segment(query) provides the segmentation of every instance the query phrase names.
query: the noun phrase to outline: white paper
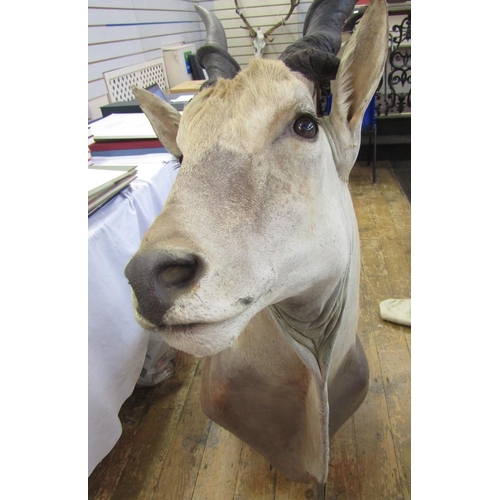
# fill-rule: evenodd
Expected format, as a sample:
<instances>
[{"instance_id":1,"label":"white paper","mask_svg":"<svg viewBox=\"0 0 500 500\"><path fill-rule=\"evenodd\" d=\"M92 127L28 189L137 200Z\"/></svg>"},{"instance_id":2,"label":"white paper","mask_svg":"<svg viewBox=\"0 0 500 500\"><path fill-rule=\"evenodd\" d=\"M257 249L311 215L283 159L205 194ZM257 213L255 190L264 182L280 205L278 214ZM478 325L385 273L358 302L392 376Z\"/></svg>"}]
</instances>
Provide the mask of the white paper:
<instances>
[{"instance_id":1,"label":"white paper","mask_svg":"<svg viewBox=\"0 0 500 500\"><path fill-rule=\"evenodd\" d=\"M195 94L190 94L188 95L182 95L176 98L177 99L173 99L169 102L181 103L179 102L188 102L193 98Z\"/></svg>"},{"instance_id":2,"label":"white paper","mask_svg":"<svg viewBox=\"0 0 500 500\"><path fill-rule=\"evenodd\" d=\"M144 113L118 113L110 115L90 124L91 130L95 141L104 140L137 139L155 139L157 136L152 127L147 117Z\"/></svg>"}]
</instances>

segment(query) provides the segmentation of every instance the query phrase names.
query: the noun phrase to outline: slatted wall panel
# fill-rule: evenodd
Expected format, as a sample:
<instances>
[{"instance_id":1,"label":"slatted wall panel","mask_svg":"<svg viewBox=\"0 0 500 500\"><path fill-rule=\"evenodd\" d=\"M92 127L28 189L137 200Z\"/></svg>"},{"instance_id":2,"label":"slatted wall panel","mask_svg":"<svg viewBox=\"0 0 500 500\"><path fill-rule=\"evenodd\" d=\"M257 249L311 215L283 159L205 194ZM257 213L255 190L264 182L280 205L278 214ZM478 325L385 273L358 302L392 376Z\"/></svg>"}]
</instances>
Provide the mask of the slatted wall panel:
<instances>
[{"instance_id":1,"label":"slatted wall panel","mask_svg":"<svg viewBox=\"0 0 500 500\"><path fill-rule=\"evenodd\" d=\"M245 25L236 12L234 0L213 0L213 6L214 12L220 20L225 30L228 41L228 48L230 53L240 65L244 69L254 55L254 48L248 31L240 27ZM264 32L283 19L288 14L290 7L290 2L286 0L238 0L239 5L245 17L256 31L259 26ZM302 0L284 26L279 26L271 36L275 38L272 43L266 45L264 52L264 58L277 59L286 47L298 39L302 34L304 19L312 0Z\"/></svg>"},{"instance_id":2,"label":"slatted wall panel","mask_svg":"<svg viewBox=\"0 0 500 500\"><path fill-rule=\"evenodd\" d=\"M185 42L192 43L199 47L205 39L205 29L194 8L194 0L88 0L88 96L90 117L94 119L101 116L99 107L109 103L103 73L163 57L161 47ZM213 1L197 0L201 4L212 11Z\"/></svg>"},{"instance_id":3,"label":"slatted wall panel","mask_svg":"<svg viewBox=\"0 0 500 500\"><path fill-rule=\"evenodd\" d=\"M244 23L236 12L234 0L213 0L213 9L225 29L230 53L237 61L243 69L247 66L249 61L254 55L254 48L248 30L242 28ZM264 33L270 28L286 17L290 8L290 0L238 0L239 6L252 27L256 30L260 27ZM302 36L303 25L307 11L313 0L302 0L288 20L285 26L281 26L275 30L271 36L275 39L264 48L264 58L277 59L286 47ZM368 4L369 0L358 0L357 6Z\"/></svg>"}]
</instances>

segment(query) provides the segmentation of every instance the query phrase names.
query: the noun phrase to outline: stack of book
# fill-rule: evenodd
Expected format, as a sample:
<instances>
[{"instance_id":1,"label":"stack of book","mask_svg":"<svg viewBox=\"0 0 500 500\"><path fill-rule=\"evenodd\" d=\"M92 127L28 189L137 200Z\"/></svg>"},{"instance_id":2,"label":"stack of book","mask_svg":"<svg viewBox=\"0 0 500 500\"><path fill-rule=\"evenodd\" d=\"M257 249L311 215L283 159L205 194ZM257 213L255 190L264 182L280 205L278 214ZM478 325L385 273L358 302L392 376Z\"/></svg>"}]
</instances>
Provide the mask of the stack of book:
<instances>
[{"instance_id":1,"label":"stack of book","mask_svg":"<svg viewBox=\"0 0 500 500\"><path fill-rule=\"evenodd\" d=\"M137 176L137 166L133 165L117 165L113 166L109 165L105 167L94 166L88 167L88 216L92 214L129 185Z\"/></svg>"},{"instance_id":2,"label":"stack of book","mask_svg":"<svg viewBox=\"0 0 500 500\"><path fill-rule=\"evenodd\" d=\"M93 164L91 149L90 150L91 145L95 143L93 136L90 124L88 127L88 166L92 166Z\"/></svg>"},{"instance_id":3,"label":"stack of book","mask_svg":"<svg viewBox=\"0 0 500 500\"><path fill-rule=\"evenodd\" d=\"M105 117L91 124L91 130L93 137L93 144L89 145L91 153L102 152L132 150L141 150L153 148L157 149L164 148L153 129L147 117L142 113L116 113Z\"/></svg>"}]
</instances>

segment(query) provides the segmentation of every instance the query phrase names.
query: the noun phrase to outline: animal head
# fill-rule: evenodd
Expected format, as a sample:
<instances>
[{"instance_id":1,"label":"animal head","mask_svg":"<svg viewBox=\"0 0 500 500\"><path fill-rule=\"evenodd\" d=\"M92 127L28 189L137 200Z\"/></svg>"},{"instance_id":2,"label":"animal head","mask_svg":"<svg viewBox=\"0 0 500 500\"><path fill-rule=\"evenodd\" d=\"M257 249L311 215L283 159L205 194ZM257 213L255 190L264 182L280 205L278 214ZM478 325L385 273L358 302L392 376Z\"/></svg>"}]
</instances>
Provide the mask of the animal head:
<instances>
[{"instance_id":1,"label":"animal head","mask_svg":"<svg viewBox=\"0 0 500 500\"><path fill-rule=\"evenodd\" d=\"M132 287L137 321L146 328L157 328L172 346L198 356L212 355L231 345L255 314L267 306L335 284L348 267L356 225L346 181L358 154L362 118L381 76L387 48L387 12L384 0L374 0L347 46L341 62L335 56L340 46L340 30L356 1L315 0L307 14L303 38L287 49L279 61L256 59L243 72L226 52L225 38L215 17L206 10L202 16L207 27L207 45L198 51L199 63L210 75L206 86L185 108L182 117L168 104L144 90L134 90L140 104L166 148L182 160L180 171L162 211L146 233L138 251L126 267L126 275ZM318 87L324 80L334 78L332 110L330 116L318 117L316 104Z\"/></svg>"},{"instance_id":2,"label":"animal head","mask_svg":"<svg viewBox=\"0 0 500 500\"><path fill-rule=\"evenodd\" d=\"M255 51L255 57L259 57L258 58L262 57L264 49L267 44L267 39L264 32L263 33L261 28L258 28L255 36L252 41Z\"/></svg>"}]
</instances>

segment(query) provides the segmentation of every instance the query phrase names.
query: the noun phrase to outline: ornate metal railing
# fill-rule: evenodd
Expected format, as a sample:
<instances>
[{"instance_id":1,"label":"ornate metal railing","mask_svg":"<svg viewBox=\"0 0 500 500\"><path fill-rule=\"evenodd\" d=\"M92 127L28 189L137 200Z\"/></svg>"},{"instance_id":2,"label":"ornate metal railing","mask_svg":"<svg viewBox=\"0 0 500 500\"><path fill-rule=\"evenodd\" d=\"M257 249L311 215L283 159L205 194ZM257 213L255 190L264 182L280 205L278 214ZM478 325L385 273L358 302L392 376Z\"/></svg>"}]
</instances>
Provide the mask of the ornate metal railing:
<instances>
[{"instance_id":1,"label":"ornate metal railing","mask_svg":"<svg viewBox=\"0 0 500 500\"><path fill-rule=\"evenodd\" d=\"M395 9L395 5L389 6L389 26L390 30L387 62L383 78L376 94L376 105L377 115L404 114L411 112L411 2Z\"/></svg>"}]
</instances>

